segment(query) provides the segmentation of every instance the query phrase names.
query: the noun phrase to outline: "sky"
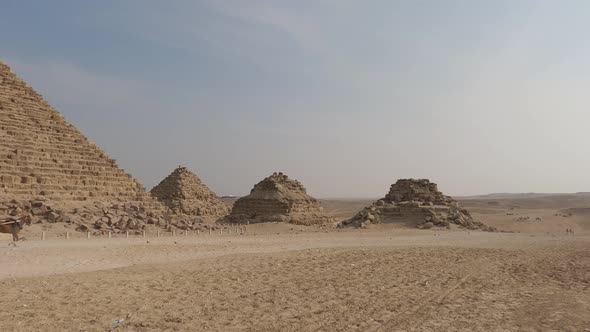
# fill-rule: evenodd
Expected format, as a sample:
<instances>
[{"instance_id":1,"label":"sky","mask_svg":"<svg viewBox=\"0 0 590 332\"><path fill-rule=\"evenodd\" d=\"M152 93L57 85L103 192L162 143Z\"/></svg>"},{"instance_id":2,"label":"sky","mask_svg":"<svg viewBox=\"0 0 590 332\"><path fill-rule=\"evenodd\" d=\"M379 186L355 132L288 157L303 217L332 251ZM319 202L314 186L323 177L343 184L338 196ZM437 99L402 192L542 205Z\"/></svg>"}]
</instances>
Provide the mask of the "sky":
<instances>
[{"instance_id":1,"label":"sky","mask_svg":"<svg viewBox=\"0 0 590 332\"><path fill-rule=\"evenodd\" d=\"M85 134L149 189L180 165L189 167L212 189L222 195L246 195L256 182L278 170L302 182L315 197L382 197L398 178L430 178L448 195L470 195L497 192L590 192L590 92L590 1L582 0L429 0L267 0L113 0L91 1L67 0L1 0L0 5L0 58Z\"/></svg>"}]
</instances>

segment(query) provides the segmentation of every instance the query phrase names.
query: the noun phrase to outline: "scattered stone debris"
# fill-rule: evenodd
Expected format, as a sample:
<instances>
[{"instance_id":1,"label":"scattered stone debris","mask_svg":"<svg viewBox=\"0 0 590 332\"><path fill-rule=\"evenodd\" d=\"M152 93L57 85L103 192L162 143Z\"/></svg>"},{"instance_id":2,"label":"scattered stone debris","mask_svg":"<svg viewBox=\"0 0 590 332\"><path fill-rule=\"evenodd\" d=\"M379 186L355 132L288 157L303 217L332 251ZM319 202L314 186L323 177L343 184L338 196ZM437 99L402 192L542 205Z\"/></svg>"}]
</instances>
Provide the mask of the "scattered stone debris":
<instances>
[{"instance_id":1,"label":"scattered stone debris","mask_svg":"<svg viewBox=\"0 0 590 332\"><path fill-rule=\"evenodd\" d=\"M566 218L574 216L572 215L574 214L570 212L568 213L556 213L555 216Z\"/></svg>"},{"instance_id":2,"label":"scattered stone debris","mask_svg":"<svg viewBox=\"0 0 590 332\"><path fill-rule=\"evenodd\" d=\"M363 209L352 218L342 222L337 226L342 227L348 226L366 228L373 224L392 222L408 223L422 229L428 229L436 227L449 228L453 224L472 230L479 229L486 231L496 231L496 229L474 220L468 210L461 208L454 199L441 193L435 184L426 179L402 179L392 185L388 194L382 199Z\"/></svg>"},{"instance_id":3,"label":"scattered stone debris","mask_svg":"<svg viewBox=\"0 0 590 332\"><path fill-rule=\"evenodd\" d=\"M216 230L216 226L205 223L198 217L186 217L172 216L161 211L148 208L140 204L105 202L98 201L64 205L63 202L52 201L45 197L38 197L30 200L25 199L21 200L0 201L0 215L17 216L25 221L29 221L34 224L57 223L63 223L73 225L76 230L84 232L89 231L94 234L119 233L128 231L132 233L139 234L149 225L160 227L168 231L177 230L205 230L212 227Z\"/></svg>"},{"instance_id":4,"label":"scattered stone debris","mask_svg":"<svg viewBox=\"0 0 590 332\"><path fill-rule=\"evenodd\" d=\"M284 173L272 173L274 174L266 178L254 186L249 195L241 198L236 201L230 214L227 219L231 222L237 222L241 223L248 222L256 223L267 222L287 222L302 225L319 225L334 222L334 219L325 215L321 206L318 200L308 195L305 188L299 181L290 179Z\"/></svg>"},{"instance_id":5,"label":"scattered stone debris","mask_svg":"<svg viewBox=\"0 0 590 332\"><path fill-rule=\"evenodd\" d=\"M530 216L523 216L525 217L520 217L515 219L515 221L520 222L534 221ZM537 217L534 220L536 222L541 222L543 218Z\"/></svg>"}]
</instances>

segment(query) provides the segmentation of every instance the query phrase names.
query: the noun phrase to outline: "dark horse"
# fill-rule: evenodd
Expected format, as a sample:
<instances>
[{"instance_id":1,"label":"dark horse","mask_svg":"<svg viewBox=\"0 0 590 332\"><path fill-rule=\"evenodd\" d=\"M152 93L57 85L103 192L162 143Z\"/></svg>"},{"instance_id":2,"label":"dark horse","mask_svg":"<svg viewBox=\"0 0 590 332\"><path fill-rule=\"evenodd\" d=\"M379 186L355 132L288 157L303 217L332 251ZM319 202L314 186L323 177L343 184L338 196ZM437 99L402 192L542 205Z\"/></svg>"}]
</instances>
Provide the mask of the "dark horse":
<instances>
[{"instance_id":1,"label":"dark horse","mask_svg":"<svg viewBox=\"0 0 590 332\"><path fill-rule=\"evenodd\" d=\"M25 222L19 219L11 218L7 218L3 219L0 219L0 233L3 233L12 234L13 238L13 241L19 241L19 238L18 233L23 229ZM26 223L29 224L31 223Z\"/></svg>"}]
</instances>

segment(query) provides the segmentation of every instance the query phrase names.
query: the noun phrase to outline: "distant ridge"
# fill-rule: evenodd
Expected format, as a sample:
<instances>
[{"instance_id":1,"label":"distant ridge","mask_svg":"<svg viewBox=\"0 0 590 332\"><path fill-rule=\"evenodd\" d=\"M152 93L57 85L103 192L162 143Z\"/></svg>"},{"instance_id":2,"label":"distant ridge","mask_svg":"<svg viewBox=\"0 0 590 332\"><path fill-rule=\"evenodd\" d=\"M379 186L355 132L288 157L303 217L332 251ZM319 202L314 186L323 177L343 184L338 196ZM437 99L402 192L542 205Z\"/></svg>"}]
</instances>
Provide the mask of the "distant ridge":
<instances>
[{"instance_id":1,"label":"distant ridge","mask_svg":"<svg viewBox=\"0 0 590 332\"><path fill-rule=\"evenodd\" d=\"M577 193L556 193L552 194L544 193L501 194L493 194L476 196L462 197L455 197L464 205L473 208L473 207L486 208L490 206L503 206L506 208L530 208L534 209L541 208L564 209L565 208L583 208L590 207L590 193L583 192Z\"/></svg>"},{"instance_id":2,"label":"distant ridge","mask_svg":"<svg viewBox=\"0 0 590 332\"><path fill-rule=\"evenodd\" d=\"M477 199L526 199L546 197L559 196L589 195L590 193L586 192L581 192L577 193L493 193L481 195L467 196L453 196L454 198L462 200Z\"/></svg>"}]
</instances>

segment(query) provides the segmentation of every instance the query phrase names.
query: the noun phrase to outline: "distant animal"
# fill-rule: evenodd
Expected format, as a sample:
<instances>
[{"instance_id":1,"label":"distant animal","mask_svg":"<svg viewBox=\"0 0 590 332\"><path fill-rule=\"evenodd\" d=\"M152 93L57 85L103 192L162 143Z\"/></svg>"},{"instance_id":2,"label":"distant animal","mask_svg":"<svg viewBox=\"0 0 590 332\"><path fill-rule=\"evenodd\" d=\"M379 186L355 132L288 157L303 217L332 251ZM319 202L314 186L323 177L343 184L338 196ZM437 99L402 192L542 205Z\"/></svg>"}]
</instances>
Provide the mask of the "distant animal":
<instances>
[{"instance_id":1,"label":"distant animal","mask_svg":"<svg viewBox=\"0 0 590 332\"><path fill-rule=\"evenodd\" d=\"M540 222L543 220L539 217L538 217L534 220Z\"/></svg>"},{"instance_id":2,"label":"distant animal","mask_svg":"<svg viewBox=\"0 0 590 332\"><path fill-rule=\"evenodd\" d=\"M23 228L25 224L30 225L30 221L26 222L22 220L13 218L6 218L4 219L0 219L0 233L12 234L14 243L15 242L20 240L18 234Z\"/></svg>"}]
</instances>

